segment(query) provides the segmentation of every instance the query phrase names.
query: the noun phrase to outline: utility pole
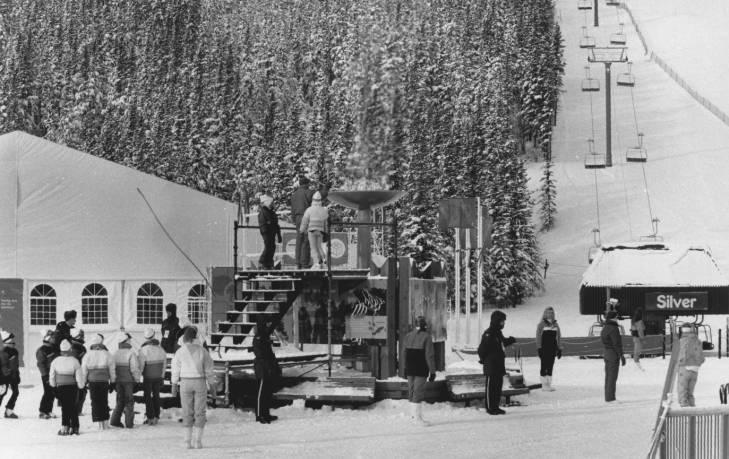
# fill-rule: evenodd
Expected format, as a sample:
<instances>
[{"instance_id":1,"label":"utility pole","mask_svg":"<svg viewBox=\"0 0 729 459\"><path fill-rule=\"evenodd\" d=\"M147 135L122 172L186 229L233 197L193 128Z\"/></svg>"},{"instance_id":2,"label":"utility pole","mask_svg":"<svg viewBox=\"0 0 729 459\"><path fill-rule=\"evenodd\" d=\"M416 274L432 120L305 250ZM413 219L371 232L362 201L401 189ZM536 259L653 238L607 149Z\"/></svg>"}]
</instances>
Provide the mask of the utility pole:
<instances>
[{"instance_id":1,"label":"utility pole","mask_svg":"<svg viewBox=\"0 0 729 459\"><path fill-rule=\"evenodd\" d=\"M622 63L628 60L625 47L597 47L589 49L588 62L593 63L603 63L605 67L606 121L606 140L605 167L612 167L611 134L611 67L612 63Z\"/></svg>"},{"instance_id":2,"label":"utility pole","mask_svg":"<svg viewBox=\"0 0 729 459\"><path fill-rule=\"evenodd\" d=\"M594 0L594 8L593 6L594 14L594 27L598 27L599 25L598 6L598 0Z\"/></svg>"}]
</instances>

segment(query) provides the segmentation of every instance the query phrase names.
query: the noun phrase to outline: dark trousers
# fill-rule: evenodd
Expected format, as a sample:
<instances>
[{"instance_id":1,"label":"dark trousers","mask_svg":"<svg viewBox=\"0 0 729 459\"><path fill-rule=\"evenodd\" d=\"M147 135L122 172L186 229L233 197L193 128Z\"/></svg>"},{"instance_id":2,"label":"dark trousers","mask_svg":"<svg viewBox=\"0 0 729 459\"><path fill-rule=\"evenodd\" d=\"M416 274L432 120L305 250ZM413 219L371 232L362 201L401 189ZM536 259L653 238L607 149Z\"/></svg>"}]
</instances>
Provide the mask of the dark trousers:
<instances>
[{"instance_id":1,"label":"dark trousers","mask_svg":"<svg viewBox=\"0 0 729 459\"><path fill-rule=\"evenodd\" d=\"M19 395L19 389L17 383L11 383L7 385L5 393L2 395L0 395L0 404L1 406L5 395L7 395L7 391L12 391L12 394L8 400L6 405L6 409L13 410Z\"/></svg>"},{"instance_id":2,"label":"dark trousers","mask_svg":"<svg viewBox=\"0 0 729 459\"><path fill-rule=\"evenodd\" d=\"M552 376L553 369L555 361L556 355L553 353L543 352L540 358L540 376Z\"/></svg>"},{"instance_id":3,"label":"dark trousers","mask_svg":"<svg viewBox=\"0 0 729 459\"><path fill-rule=\"evenodd\" d=\"M311 264L310 247L307 233L301 233L300 228L303 215L295 215L295 221L297 234L296 238L295 253L297 268L309 268Z\"/></svg>"},{"instance_id":4,"label":"dark trousers","mask_svg":"<svg viewBox=\"0 0 729 459\"><path fill-rule=\"evenodd\" d=\"M262 234L264 246L263 252L261 254L259 260L259 267L263 269L273 269L273 260L275 252L275 234Z\"/></svg>"},{"instance_id":5,"label":"dark trousers","mask_svg":"<svg viewBox=\"0 0 729 459\"><path fill-rule=\"evenodd\" d=\"M112 413L110 421L111 425L119 425L121 422L121 414L124 413L126 428L132 428L134 423L134 402L133 395L135 382L117 382L115 387L116 393L116 405Z\"/></svg>"},{"instance_id":6,"label":"dark trousers","mask_svg":"<svg viewBox=\"0 0 729 459\"><path fill-rule=\"evenodd\" d=\"M40 402L39 411L40 413L44 413L51 414L53 410L54 393L54 389L49 385L49 377L49 375L42 376L43 391L43 395Z\"/></svg>"},{"instance_id":7,"label":"dark trousers","mask_svg":"<svg viewBox=\"0 0 729 459\"><path fill-rule=\"evenodd\" d=\"M145 379L143 384L144 396L146 411L145 415L147 419L159 418L160 414L160 392L163 380L149 380Z\"/></svg>"},{"instance_id":8,"label":"dark trousers","mask_svg":"<svg viewBox=\"0 0 729 459\"><path fill-rule=\"evenodd\" d=\"M109 384L105 382L88 382L88 388L92 413L92 422L98 422L110 420L109 419L108 392Z\"/></svg>"},{"instance_id":9,"label":"dark trousers","mask_svg":"<svg viewBox=\"0 0 729 459\"><path fill-rule=\"evenodd\" d=\"M77 408L78 390L77 386L73 385L63 385L56 388L57 396L61 404L62 416L62 426L74 428L79 428L79 420Z\"/></svg>"},{"instance_id":10,"label":"dark trousers","mask_svg":"<svg viewBox=\"0 0 729 459\"><path fill-rule=\"evenodd\" d=\"M605 365L605 401L608 402L616 400L616 384L618 376L620 365L620 361L611 359L604 359Z\"/></svg>"},{"instance_id":11,"label":"dark trousers","mask_svg":"<svg viewBox=\"0 0 729 459\"><path fill-rule=\"evenodd\" d=\"M266 417L270 416L270 408L272 399L273 387L272 389L273 380L269 378L258 379L259 386L257 395L256 414L257 417Z\"/></svg>"},{"instance_id":12,"label":"dark trousers","mask_svg":"<svg viewBox=\"0 0 729 459\"><path fill-rule=\"evenodd\" d=\"M487 411L493 411L499 409L503 383L503 375L496 376L486 375L485 380L485 399Z\"/></svg>"},{"instance_id":13,"label":"dark trousers","mask_svg":"<svg viewBox=\"0 0 729 459\"><path fill-rule=\"evenodd\" d=\"M79 416L82 414L83 406L85 402L87 396L87 392L88 392L86 388L79 390L78 394L77 407L77 411Z\"/></svg>"}]
</instances>

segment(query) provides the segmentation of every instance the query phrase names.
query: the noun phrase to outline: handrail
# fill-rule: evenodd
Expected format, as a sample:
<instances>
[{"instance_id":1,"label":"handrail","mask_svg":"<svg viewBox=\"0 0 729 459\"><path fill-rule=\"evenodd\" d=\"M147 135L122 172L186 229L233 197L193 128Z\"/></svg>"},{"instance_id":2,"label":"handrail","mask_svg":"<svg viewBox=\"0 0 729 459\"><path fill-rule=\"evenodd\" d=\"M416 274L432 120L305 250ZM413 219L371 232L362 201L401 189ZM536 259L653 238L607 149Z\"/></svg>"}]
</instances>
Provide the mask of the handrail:
<instances>
[{"instance_id":1,"label":"handrail","mask_svg":"<svg viewBox=\"0 0 729 459\"><path fill-rule=\"evenodd\" d=\"M672 395L672 388L678 372L678 361L680 346L680 340L673 338L671 356L665 379L661 397L655 424L653 430L650 447L647 457L649 459L653 459L658 451L658 446L661 442L666 418L670 411L670 403Z\"/></svg>"}]
</instances>

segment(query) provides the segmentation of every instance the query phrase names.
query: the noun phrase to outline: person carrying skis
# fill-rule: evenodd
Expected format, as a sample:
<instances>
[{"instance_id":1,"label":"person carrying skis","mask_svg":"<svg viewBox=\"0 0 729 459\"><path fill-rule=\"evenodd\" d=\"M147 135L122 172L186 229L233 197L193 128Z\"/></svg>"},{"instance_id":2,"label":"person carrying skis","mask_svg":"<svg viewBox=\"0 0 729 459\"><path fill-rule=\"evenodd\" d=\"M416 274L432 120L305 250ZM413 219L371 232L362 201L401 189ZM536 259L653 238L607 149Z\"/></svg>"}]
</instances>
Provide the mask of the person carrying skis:
<instances>
[{"instance_id":1,"label":"person carrying skis","mask_svg":"<svg viewBox=\"0 0 729 459\"><path fill-rule=\"evenodd\" d=\"M405 349L405 375L408 381L408 387L409 401L411 405L411 418L420 425L429 425L422 417L422 402L424 401L426 378L431 382L435 380L435 364L433 342L431 334L427 331L427 323L425 317L419 315L416 320L416 327L406 335L403 345Z\"/></svg>"},{"instance_id":2,"label":"person carrying skis","mask_svg":"<svg viewBox=\"0 0 729 459\"><path fill-rule=\"evenodd\" d=\"M555 313L553 307L547 307L544 311L543 316L537 327L536 338L537 351L540 359L540 374L543 391L554 391L552 384L552 375L555 359L562 357L561 336L560 328L555 317Z\"/></svg>"},{"instance_id":3,"label":"person carrying skis","mask_svg":"<svg viewBox=\"0 0 729 459\"><path fill-rule=\"evenodd\" d=\"M605 367L605 379L604 394L606 402L614 402L616 399L616 385L620 364L625 367L626 361L623 352L621 335L617 321L618 313L614 310L608 310L605 315L606 319L601 334L601 339L604 349L603 355ZM614 303L616 307L617 302Z\"/></svg>"},{"instance_id":4,"label":"person carrying skis","mask_svg":"<svg viewBox=\"0 0 729 459\"><path fill-rule=\"evenodd\" d=\"M502 331L505 325L506 315L501 311L497 310L491 314L490 325L483 334L478 350L479 361L483 366L483 370L485 377L485 397L487 413L491 415L496 415L505 414L505 411L499 408L500 401L503 383L503 378L506 374L505 365L505 347L514 344L517 340L513 337L504 338Z\"/></svg>"}]
</instances>

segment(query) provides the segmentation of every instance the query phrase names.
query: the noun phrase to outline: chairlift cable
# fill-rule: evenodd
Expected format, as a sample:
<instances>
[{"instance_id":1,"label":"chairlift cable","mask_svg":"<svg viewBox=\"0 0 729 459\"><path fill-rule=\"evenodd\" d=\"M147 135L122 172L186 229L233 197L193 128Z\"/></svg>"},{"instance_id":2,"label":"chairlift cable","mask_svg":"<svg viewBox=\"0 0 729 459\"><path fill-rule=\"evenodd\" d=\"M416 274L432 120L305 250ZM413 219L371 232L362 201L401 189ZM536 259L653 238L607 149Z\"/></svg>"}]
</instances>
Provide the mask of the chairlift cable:
<instances>
[{"instance_id":1,"label":"chairlift cable","mask_svg":"<svg viewBox=\"0 0 729 459\"><path fill-rule=\"evenodd\" d=\"M633 239L632 226L632 222L627 189L627 185L625 177L624 165L620 167L624 192L624 196L626 208L627 220L629 232L629 237L631 241ZM623 148L619 132L619 127L618 123L615 123L615 128L616 144L619 150ZM614 102L611 107L613 119L618 120L616 104Z\"/></svg>"},{"instance_id":2,"label":"chairlift cable","mask_svg":"<svg viewBox=\"0 0 729 459\"><path fill-rule=\"evenodd\" d=\"M636 135L639 135L640 133L638 125L637 114L636 105L635 107L634 90L631 86L630 90L632 105L634 117L634 126L635 124Z\"/></svg>"},{"instance_id":3,"label":"chairlift cable","mask_svg":"<svg viewBox=\"0 0 729 459\"><path fill-rule=\"evenodd\" d=\"M650 197L649 189L647 181L646 166L645 162L641 163L641 164L647 201L649 213L651 229L655 234L656 230L654 228L654 219L652 209L652 205ZM640 133L638 125L637 114L636 105L635 107L634 89L632 86L630 89L631 99L634 117L634 123L638 139L640 142Z\"/></svg>"},{"instance_id":4,"label":"chairlift cable","mask_svg":"<svg viewBox=\"0 0 729 459\"><path fill-rule=\"evenodd\" d=\"M595 191L596 213L597 221L597 225L598 233L601 229L600 217L599 202L599 193L598 186L597 169L595 169L594 172Z\"/></svg>"}]
</instances>

